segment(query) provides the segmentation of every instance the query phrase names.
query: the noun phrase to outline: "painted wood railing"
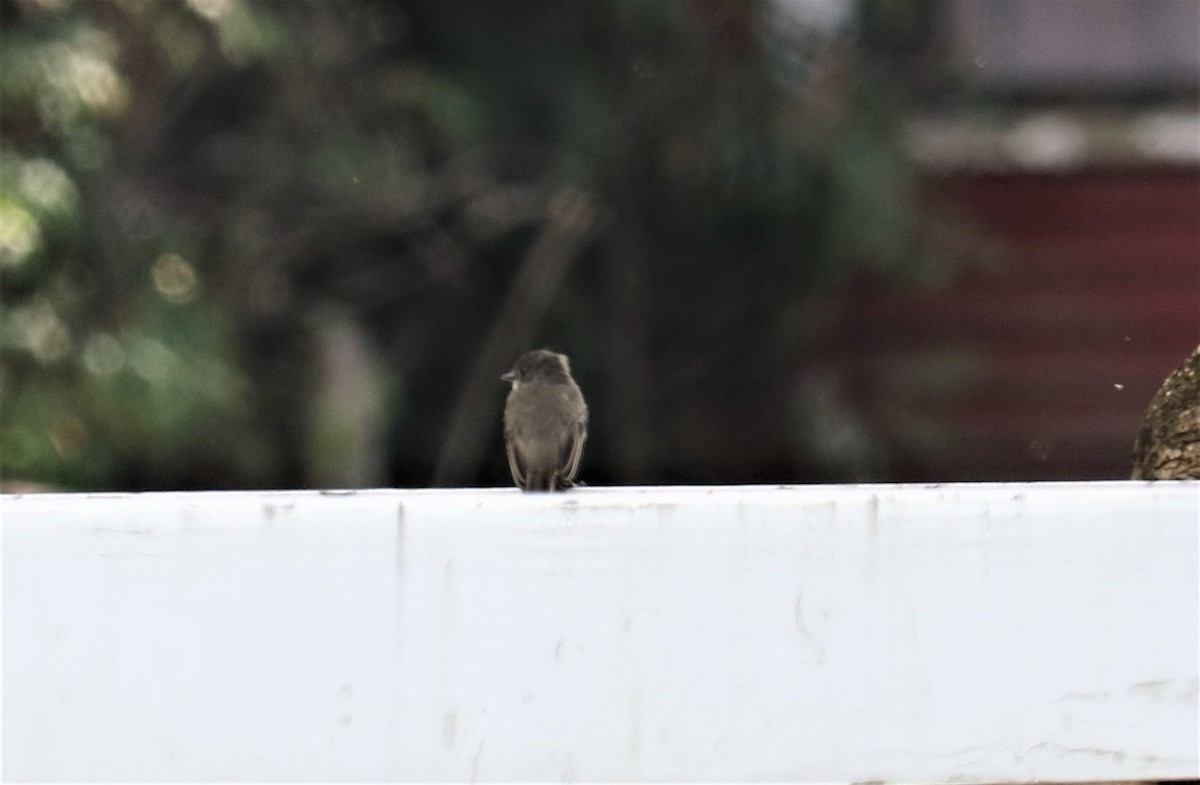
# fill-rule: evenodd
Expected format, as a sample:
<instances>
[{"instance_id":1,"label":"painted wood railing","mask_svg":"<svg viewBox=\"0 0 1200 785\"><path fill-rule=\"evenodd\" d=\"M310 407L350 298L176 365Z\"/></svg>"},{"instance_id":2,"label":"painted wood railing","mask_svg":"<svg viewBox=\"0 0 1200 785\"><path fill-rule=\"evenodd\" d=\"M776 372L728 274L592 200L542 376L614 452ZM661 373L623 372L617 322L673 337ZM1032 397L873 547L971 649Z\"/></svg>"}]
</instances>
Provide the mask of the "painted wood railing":
<instances>
[{"instance_id":1,"label":"painted wood railing","mask_svg":"<svg viewBox=\"0 0 1200 785\"><path fill-rule=\"evenodd\" d=\"M3 776L22 780L523 780L745 780L980 782L1198 778L1200 482L644 488L586 488L553 495L488 490L0 496L3 519Z\"/></svg>"}]
</instances>

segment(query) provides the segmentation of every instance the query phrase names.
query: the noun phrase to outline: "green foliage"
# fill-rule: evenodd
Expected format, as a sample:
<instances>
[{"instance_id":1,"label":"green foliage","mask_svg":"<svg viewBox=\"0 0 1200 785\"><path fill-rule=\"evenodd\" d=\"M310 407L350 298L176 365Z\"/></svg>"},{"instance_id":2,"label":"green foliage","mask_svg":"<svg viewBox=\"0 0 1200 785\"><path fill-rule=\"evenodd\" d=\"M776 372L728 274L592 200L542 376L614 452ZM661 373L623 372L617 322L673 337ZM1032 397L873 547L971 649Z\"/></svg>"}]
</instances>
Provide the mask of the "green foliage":
<instances>
[{"instance_id":1,"label":"green foliage","mask_svg":"<svg viewBox=\"0 0 1200 785\"><path fill-rule=\"evenodd\" d=\"M914 178L898 143L883 85L864 77L844 34L826 38L779 18L771 3L608 0L560 2L188 0L184 2L0 0L0 95L4 102L0 156L0 469L6 477L88 488L279 486L337 482L343 454L383 448L382 475L345 481L425 484L442 443L449 410L509 289L565 188L585 195L599 217L537 337L572 355L596 421L588 462L591 480L761 480L761 466L718 477L716 467L729 447L695 429L704 418L747 417L769 472L796 447L785 426L793 363L824 324L817 303L863 267L903 271L915 242ZM341 369L388 406L384 419L338 414L337 354L322 350L319 312L344 314L371 341L370 362ZM504 480L498 427L488 465L463 481ZM366 439L352 427L386 430L386 439Z\"/></svg>"},{"instance_id":2,"label":"green foliage","mask_svg":"<svg viewBox=\"0 0 1200 785\"><path fill-rule=\"evenodd\" d=\"M5 101L3 145L0 149L0 276L4 296L0 319L0 475L73 487L108 487L121 484L184 485L204 483L210 466L237 472L249 482L265 479L246 458L266 451L251 425L245 377L231 361L232 345L218 304L204 300L204 285L192 263L173 251L172 216L156 214L154 205L141 201L128 205L120 226L102 226L96 200L104 198L102 182L121 175L111 153L128 119L133 88L121 71L119 29L85 11L116 12L115 8L40 10L35 6L22 13L21 24L4 26L5 67L0 82Z\"/></svg>"}]
</instances>

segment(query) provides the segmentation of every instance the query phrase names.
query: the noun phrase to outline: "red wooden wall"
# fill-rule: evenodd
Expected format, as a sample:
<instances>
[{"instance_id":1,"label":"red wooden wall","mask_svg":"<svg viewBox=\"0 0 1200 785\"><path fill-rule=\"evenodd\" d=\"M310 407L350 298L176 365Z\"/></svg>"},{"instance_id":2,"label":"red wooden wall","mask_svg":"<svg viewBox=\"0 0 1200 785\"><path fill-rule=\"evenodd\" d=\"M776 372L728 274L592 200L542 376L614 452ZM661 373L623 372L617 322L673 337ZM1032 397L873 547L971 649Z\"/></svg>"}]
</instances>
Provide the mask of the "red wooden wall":
<instances>
[{"instance_id":1,"label":"red wooden wall","mask_svg":"<svg viewBox=\"0 0 1200 785\"><path fill-rule=\"evenodd\" d=\"M1056 175L1021 173L953 176L933 187L937 200L977 228L983 266L973 265L947 285L908 295L885 294L867 285L857 290L849 301L837 362L872 430L887 434L890 478L909 481L1095 479L1128 477L1130 452L1144 409L1163 379L1200 343L1200 169L1091 171Z\"/></svg>"}]
</instances>

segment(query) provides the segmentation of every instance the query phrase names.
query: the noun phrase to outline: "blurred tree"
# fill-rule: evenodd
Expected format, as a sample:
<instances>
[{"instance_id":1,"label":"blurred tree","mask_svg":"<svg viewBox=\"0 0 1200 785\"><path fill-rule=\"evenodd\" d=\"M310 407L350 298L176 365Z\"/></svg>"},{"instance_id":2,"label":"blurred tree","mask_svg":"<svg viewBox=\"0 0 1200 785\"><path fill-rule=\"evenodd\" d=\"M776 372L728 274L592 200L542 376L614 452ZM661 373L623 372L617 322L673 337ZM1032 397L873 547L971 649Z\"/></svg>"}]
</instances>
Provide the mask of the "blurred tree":
<instances>
[{"instance_id":1,"label":"blurred tree","mask_svg":"<svg viewBox=\"0 0 1200 785\"><path fill-rule=\"evenodd\" d=\"M401 484L506 482L499 424L504 388L495 378L526 347L546 344L569 354L592 409L593 430L582 476L590 482L801 480L811 471L837 472L794 411L797 369L828 316L827 299L859 268L904 272L918 249L914 179L897 134L888 88L856 49L849 24L819 30L783 3L712 0L475 3L464 0L259 1L243 0L0 0L0 285L0 438L3 476L87 488L214 487Z\"/></svg>"}]
</instances>

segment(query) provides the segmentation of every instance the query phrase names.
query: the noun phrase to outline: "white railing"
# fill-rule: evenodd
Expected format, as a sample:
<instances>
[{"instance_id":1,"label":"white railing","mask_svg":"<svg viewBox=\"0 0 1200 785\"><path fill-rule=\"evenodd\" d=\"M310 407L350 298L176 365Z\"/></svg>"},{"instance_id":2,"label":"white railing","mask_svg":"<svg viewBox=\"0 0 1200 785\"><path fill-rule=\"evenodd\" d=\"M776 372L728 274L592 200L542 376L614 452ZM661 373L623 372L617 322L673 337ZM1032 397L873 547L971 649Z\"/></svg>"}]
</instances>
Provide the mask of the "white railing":
<instances>
[{"instance_id":1,"label":"white railing","mask_svg":"<svg viewBox=\"0 0 1200 785\"><path fill-rule=\"evenodd\" d=\"M1200 775L1198 706L1200 482L585 489L552 495L495 490L3 496L3 775L8 780L771 780L974 782L1195 778Z\"/></svg>"}]
</instances>

